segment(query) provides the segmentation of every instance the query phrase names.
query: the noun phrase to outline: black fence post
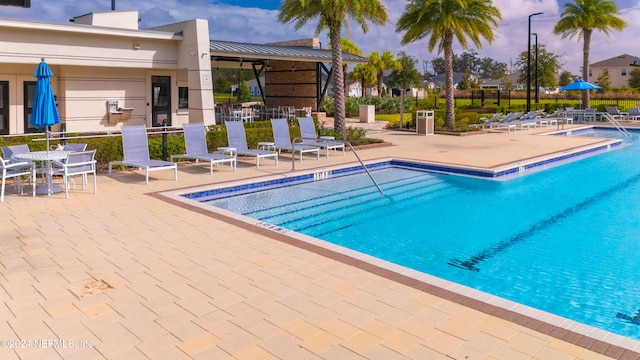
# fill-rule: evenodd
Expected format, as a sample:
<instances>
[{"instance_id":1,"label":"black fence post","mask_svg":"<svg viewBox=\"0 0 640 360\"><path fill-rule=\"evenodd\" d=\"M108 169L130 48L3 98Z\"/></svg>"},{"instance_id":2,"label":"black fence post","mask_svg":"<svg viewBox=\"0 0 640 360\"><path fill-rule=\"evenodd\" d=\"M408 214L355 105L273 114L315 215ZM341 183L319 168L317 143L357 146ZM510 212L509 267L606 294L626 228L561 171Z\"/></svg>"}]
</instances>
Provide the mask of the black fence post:
<instances>
[{"instance_id":1,"label":"black fence post","mask_svg":"<svg viewBox=\"0 0 640 360\"><path fill-rule=\"evenodd\" d=\"M168 155L168 147L167 128L167 124L166 120L164 120L162 126L163 126L162 141L162 159L163 161L167 161Z\"/></svg>"}]
</instances>

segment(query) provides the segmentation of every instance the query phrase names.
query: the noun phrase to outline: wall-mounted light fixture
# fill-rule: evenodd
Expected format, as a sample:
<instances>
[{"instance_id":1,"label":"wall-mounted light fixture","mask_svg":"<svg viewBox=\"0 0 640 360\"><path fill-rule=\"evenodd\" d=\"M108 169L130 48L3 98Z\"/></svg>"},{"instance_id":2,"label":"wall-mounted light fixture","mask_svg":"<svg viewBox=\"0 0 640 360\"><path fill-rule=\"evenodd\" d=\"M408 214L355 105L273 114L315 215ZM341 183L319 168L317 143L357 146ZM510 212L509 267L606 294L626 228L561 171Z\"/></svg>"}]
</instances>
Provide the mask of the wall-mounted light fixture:
<instances>
[{"instance_id":1,"label":"wall-mounted light fixture","mask_svg":"<svg viewBox=\"0 0 640 360\"><path fill-rule=\"evenodd\" d=\"M135 49L139 49L141 48L141 44L138 42L134 42L133 44L133 48Z\"/></svg>"},{"instance_id":2,"label":"wall-mounted light fixture","mask_svg":"<svg viewBox=\"0 0 640 360\"><path fill-rule=\"evenodd\" d=\"M207 52L205 52L201 54L201 58L203 58L209 55L209 53Z\"/></svg>"},{"instance_id":3,"label":"wall-mounted light fixture","mask_svg":"<svg viewBox=\"0 0 640 360\"><path fill-rule=\"evenodd\" d=\"M265 68L264 66L265 71L270 71L272 68L269 63L269 60L266 60Z\"/></svg>"},{"instance_id":4,"label":"wall-mounted light fixture","mask_svg":"<svg viewBox=\"0 0 640 360\"><path fill-rule=\"evenodd\" d=\"M295 62L292 61L291 71L295 71Z\"/></svg>"}]
</instances>

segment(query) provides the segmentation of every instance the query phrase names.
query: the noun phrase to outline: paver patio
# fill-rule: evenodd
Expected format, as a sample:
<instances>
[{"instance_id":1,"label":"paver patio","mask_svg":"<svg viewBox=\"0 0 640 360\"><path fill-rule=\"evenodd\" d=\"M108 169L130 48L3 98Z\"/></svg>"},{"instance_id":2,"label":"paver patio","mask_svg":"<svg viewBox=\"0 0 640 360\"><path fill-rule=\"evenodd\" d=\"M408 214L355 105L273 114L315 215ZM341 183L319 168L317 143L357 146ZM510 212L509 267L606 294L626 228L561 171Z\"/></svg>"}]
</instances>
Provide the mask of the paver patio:
<instances>
[{"instance_id":1,"label":"paver patio","mask_svg":"<svg viewBox=\"0 0 640 360\"><path fill-rule=\"evenodd\" d=\"M178 181L173 181L171 172L153 172L146 186L142 172L128 171L99 175L97 195L91 189L71 191L68 201L61 195L35 197L8 194L0 207L0 306L0 359L412 359L604 359L606 354L621 358L638 358L638 354L598 343L584 342L592 350L440 297L321 254L282 242L248 229L167 203L150 194L167 190L289 172L291 167L289 155L283 155L278 167L267 161L257 170L252 159L239 161L237 173L222 165L210 176L207 166L180 164ZM363 159L397 157L484 167L491 167L591 144L600 140L535 136L540 130L493 133L466 137L428 136L370 128L370 135L391 142L393 146L359 151ZM349 152L345 157L335 155L297 162L296 169L308 169L355 161Z\"/></svg>"}]
</instances>

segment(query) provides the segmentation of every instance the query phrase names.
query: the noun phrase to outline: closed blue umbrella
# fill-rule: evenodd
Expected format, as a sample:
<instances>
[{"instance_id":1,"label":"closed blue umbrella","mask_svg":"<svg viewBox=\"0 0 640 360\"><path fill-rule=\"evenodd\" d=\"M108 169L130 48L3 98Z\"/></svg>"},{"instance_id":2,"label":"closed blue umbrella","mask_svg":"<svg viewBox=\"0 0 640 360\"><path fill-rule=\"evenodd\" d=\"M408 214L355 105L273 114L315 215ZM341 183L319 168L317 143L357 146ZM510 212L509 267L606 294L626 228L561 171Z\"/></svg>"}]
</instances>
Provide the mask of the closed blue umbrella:
<instances>
[{"instance_id":1,"label":"closed blue umbrella","mask_svg":"<svg viewBox=\"0 0 640 360\"><path fill-rule=\"evenodd\" d=\"M30 119L30 124L38 128L44 128L46 137L46 149L49 150L49 126L54 125L60 122L59 115L55 101L53 92L51 87L50 78L54 75L47 64L42 57L42 61L38 65L36 70L33 75L37 79L32 109L32 113Z\"/></svg>"},{"instance_id":2,"label":"closed blue umbrella","mask_svg":"<svg viewBox=\"0 0 640 360\"><path fill-rule=\"evenodd\" d=\"M559 89L562 90L592 90L601 89L601 87L583 80L584 79L579 79Z\"/></svg>"}]
</instances>

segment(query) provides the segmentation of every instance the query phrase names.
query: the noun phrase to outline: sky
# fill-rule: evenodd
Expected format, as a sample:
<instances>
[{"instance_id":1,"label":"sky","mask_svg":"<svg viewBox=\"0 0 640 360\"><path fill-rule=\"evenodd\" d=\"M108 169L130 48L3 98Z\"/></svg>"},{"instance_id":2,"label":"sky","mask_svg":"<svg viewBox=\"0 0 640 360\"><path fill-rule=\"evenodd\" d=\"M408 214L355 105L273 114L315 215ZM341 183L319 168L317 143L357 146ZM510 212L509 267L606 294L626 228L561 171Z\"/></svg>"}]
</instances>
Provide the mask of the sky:
<instances>
[{"instance_id":1,"label":"sky","mask_svg":"<svg viewBox=\"0 0 640 360\"><path fill-rule=\"evenodd\" d=\"M141 21L139 25L141 29L197 18L209 20L210 39L263 44L270 42L314 37L317 21L312 21L297 31L292 23L282 24L277 21L281 0L115 0L116 10L138 10ZM566 38L553 34L553 28L560 18L563 6L568 0L493 0L493 4L501 11L502 19L495 31L495 40L490 44L484 41L481 49L473 48L481 58L488 57L504 63L509 67L516 62L517 56L527 48L528 15L539 12L544 14L532 17L532 32L538 33L538 42L549 50L561 55L560 59L563 69L578 75L582 62L582 42L578 37ZM401 42L402 33L395 33L395 23L404 11L406 0L381 0L387 10L389 21L385 26L370 25L368 33L363 33L359 25L351 24L348 31L344 30L342 36L348 38L360 48L364 56L373 51L390 51L395 54L403 50L418 60L418 69L422 73L425 63L443 55L427 50L427 38L404 46ZM640 47L636 38L640 33L640 23L634 20L640 17L640 0L616 0L621 16L628 24L622 32L613 32L607 35L601 32L594 32L591 44L591 63L624 54L640 57ZM31 0L31 8L24 8L0 6L0 17L60 23L68 23L70 18L92 12L111 11L111 0ZM326 47L329 41L326 31L318 35L322 46ZM456 43L454 51L460 55L464 50Z\"/></svg>"}]
</instances>

